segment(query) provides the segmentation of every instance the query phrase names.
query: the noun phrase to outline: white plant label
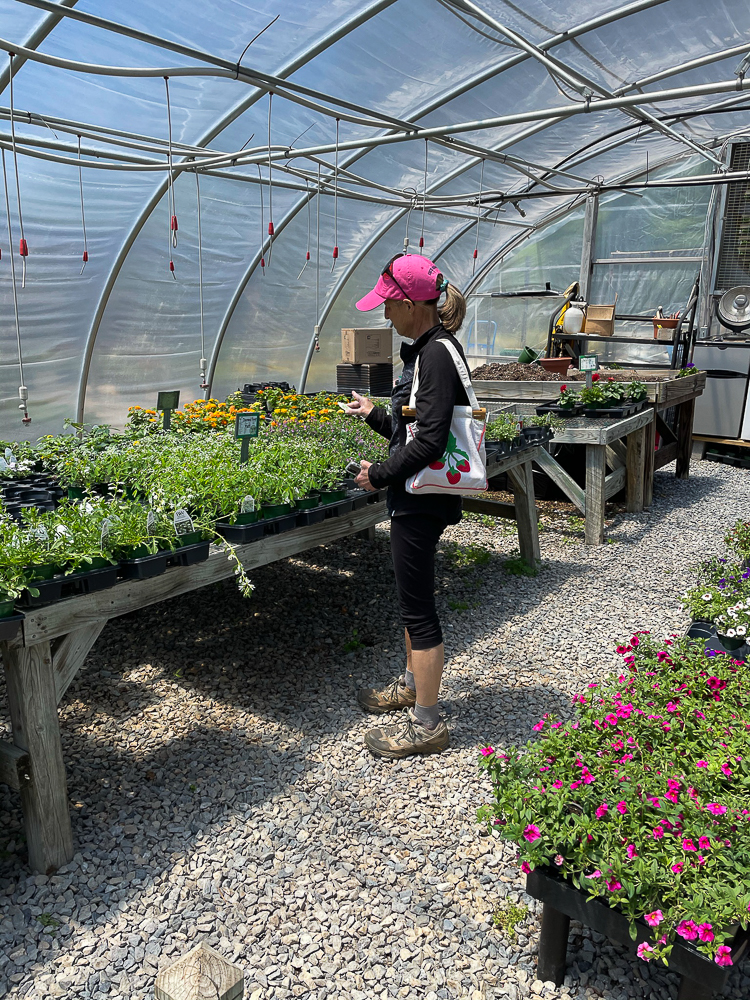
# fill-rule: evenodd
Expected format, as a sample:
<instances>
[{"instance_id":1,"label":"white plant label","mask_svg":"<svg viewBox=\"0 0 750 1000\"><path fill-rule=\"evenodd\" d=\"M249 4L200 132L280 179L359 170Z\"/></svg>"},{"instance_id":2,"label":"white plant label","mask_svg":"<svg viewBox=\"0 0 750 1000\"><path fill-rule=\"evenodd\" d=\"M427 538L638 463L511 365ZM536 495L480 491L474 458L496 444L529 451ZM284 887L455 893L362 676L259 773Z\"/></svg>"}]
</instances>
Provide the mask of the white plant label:
<instances>
[{"instance_id":1,"label":"white plant label","mask_svg":"<svg viewBox=\"0 0 750 1000\"><path fill-rule=\"evenodd\" d=\"M157 522L156 515L154 511L149 511L147 515L147 519L146 523L147 529L147 533L150 537L156 534L156 526Z\"/></svg>"},{"instance_id":2,"label":"white plant label","mask_svg":"<svg viewBox=\"0 0 750 1000\"><path fill-rule=\"evenodd\" d=\"M6 471L10 468L8 464L4 458L0 457L0 471Z\"/></svg>"},{"instance_id":3,"label":"white plant label","mask_svg":"<svg viewBox=\"0 0 750 1000\"><path fill-rule=\"evenodd\" d=\"M255 499L251 496L247 496L242 499L241 505L241 514L251 513L255 511Z\"/></svg>"},{"instance_id":4,"label":"white plant label","mask_svg":"<svg viewBox=\"0 0 750 1000\"><path fill-rule=\"evenodd\" d=\"M55 533L68 540L74 540L74 537L72 533L66 526L62 524L58 524L55 528Z\"/></svg>"},{"instance_id":5,"label":"white plant label","mask_svg":"<svg viewBox=\"0 0 750 1000\"><path fill-rule=\"evenodd\" d=\"M106 517L102 523L101 530L101 534L100 543L102 548L104 548L110 533L112 525L112 521Z\"/></svg>"},{"instance_id":6,"label":"white plant label","mask_svg":"<svg viewBox=\"0 0 750 1000\"><path fill-rule=\"evenodd\" d=\"M33 534L35 538L42 542L49 543L49 536L46 528L42 525L35 528Z\"/></svg>"},{"instance_id":7,"label":"white plant label","mask_svg":"<svg viewBox=\"0 0 750 1000\"><path fill-rule=\"evenodd\" d=\"M6 447L4 454L5 456L5 460L10 468L14 468L17 464L17 461L13 452L11 448Z\"/></svg>"},{"instance_id":8,"label":"white plant label","mask_svg":"<svg viewBox=\"0 0 750 1000\"><path fill-rule=\"evenodd\" d=\"M188 534L194 532L194 527L193 522L188 513L184 509L175 510L173 521L176 533L178 536Z\"/></svg>"}]
</instances>

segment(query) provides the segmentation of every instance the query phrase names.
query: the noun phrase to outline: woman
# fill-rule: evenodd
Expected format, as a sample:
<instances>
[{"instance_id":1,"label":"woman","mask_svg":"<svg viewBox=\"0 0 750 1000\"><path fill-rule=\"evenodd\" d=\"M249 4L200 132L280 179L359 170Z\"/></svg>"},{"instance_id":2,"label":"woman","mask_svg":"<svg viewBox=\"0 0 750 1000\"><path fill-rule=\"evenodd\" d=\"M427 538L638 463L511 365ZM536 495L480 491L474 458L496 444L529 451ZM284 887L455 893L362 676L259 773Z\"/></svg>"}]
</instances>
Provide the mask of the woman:
<instances>
[{"instance_id":1,"label":"woman","mask_svg":"<svg viewBox=\"0 0 750 1000\"><path fill-rule=\"evenodd\" d=\"M465 364L463 350L452 334L461 327L467 307L462 294L444 278L435 264L423 256L400 254L388 263L374 289L356 304L361 312L385 305L385 318L407 342L400 347L404 370L392 393L392 416L355 391L347 413L363 416L372 428L390 440L389 458L380 464L363 461L356 484L370 490L388 487L388 506L391 517L391 547L400 609L405 628L407 672L383 688L359 691L358 702L367 712L382 713L407 708L406 720L398 724L373 728L365 736L366 745L375 756L393 758L440 752L449 746L449 733L437 706L444 661L443 638L434 599L434 559L437 542L447 525L461 521L461 496L436 494L414 495L406 491L405 480L445 454L454 406L470 403L449 351L438 340L447 340L455 346ZM416 359L420 358L416 404L419 435L406 444L406 420L401 407L409 404ZM440 309L437 304L442 293L447 297Z\"/></svg>"}]
</instances>

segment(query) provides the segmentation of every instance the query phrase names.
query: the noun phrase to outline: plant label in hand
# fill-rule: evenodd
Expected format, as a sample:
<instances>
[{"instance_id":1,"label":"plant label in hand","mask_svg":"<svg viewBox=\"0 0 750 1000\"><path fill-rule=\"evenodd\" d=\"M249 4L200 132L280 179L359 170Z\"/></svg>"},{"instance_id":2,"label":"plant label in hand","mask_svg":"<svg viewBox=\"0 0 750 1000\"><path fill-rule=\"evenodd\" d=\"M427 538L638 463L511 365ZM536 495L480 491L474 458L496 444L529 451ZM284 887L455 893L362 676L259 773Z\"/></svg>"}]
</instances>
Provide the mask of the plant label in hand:
<instances>
[{"instance_id":1,"label":"plant label in hand","mask_svg":"<svg viewBox=\"0 0 750 1000\"><path fill-rule=\"evenodd\" d=\"M249 496L244 497L241 503L241 513L245 514L254 512L256 508L255 505L255 501L253 497L248 495Z\"/></svg>"},{"instance_id":2,"label":"plant label in hand","mask_svg":"<svg viewBox=\"0 0 750 1000\"><path fill-rule=\"evenodd\" d=\"M194 532L194 527L192 519L184 509L175 510L173 521L176 533L178 536L188 534Z\"/></svg>"}]
</instances>

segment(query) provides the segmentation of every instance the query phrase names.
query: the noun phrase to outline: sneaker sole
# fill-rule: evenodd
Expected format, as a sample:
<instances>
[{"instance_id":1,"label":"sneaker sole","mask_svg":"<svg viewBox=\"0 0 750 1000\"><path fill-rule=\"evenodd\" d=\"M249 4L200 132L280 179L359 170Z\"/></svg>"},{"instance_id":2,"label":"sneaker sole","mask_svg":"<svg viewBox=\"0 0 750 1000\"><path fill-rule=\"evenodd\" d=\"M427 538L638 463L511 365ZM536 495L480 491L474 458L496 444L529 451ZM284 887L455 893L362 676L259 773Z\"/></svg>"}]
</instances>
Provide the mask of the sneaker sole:
<instances>
[{"instance_id":1,"label":"sneaker sole","mask_svg":"<svg viewBox=\"0 0 750 1000\"><path fill-rule=\"evenodd\" d=\"M446 742L445 746L431 745L427 745L422 748L410 750L406 748L398 750L384 750L372 747L365 740L365 745L372 755L379 758L390 759L402 759L411 756L424 756L442 752L449 748L450 744Z\"/></svg>"}]
</instances>

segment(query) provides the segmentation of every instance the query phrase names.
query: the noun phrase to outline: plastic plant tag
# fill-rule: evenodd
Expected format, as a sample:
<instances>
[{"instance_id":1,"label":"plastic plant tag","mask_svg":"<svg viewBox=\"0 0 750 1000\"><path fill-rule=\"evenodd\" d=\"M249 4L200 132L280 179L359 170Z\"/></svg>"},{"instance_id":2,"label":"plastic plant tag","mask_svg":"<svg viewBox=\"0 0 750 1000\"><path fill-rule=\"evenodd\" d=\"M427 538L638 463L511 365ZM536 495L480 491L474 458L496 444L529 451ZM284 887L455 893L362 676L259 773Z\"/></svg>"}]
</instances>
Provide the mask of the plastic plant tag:
<instances>
[{"instance_id":1,"label":"plastic plant tag","mask_svg":"<svg viewBox=\"0 0 750 1000\"><path fill-rule=\"evenodd\" d=\"M248 495L249 496L244 497L241 503L241 514L251 513L256 510L255 501L253 497Z\"/></svg>"},{"instance_id":2,"label":"plastic plant tag","mask_svg":"<svg viewBox=\"0 0 750 1000\"><path fill-rule=\"evenodd\" d=\"M94 508L90 502L90 501L86 500L82 505L82 509L87 515L93 514Z\"/></svg>"},{"instance_id":3,"label":"plastic plant tag","mask_svg":"<svg viewBox=\"0 0 750 1000\"><path fill-rule=\"evenodd\" d=\"M55 528L55 533L68 540L74 540L74 537L72 533L66 526L62 524L58 524Z\"/></svg>"},{"instance_id":4,"label":"plastic plant tag","mask_svg":"<svg viewBox=\"0 0 750 1000\"><path fill-rule=\"evenodd\" d=\"M151 510L147 514L146 524L147 528L147 533L150 537L156 534L156 530L157 520L155 512Z\"/></svg>"},{"instance_id":5,"label":"plastic plant tag","mask_svg":"<svg viewBox=\"0 0 750 1000\"><path fill-rule=\"evenodd\" d=\"M8 464L4 458L0 457L0 472L9 470L9 466Z\"/></svg>"},{"instance_id":6,"label":"plastic plant tag","mask_svg":"<svg viewBox=\"0 0 750 1000\"><path fill-rule=\"evenodd\" d=\"M6 447L4 452L5 460L10 468L14 468L17 464L17 461L13 452L11 448Z\"/></svg>"},{"instance_id":7,"label":"plastic plant tag","mask_svg":"<svg viewBox=\"0 0 750 1000\"><path fill-rule=\"evenodd\" d=\"M112 526L112 521L106 517L101 524L101 535L100 540L101 548L104 549L106 545Z\"/></svg>"},{"instance_id":8,"label":"plastic plant tag","mask_svg":"<svg viewBox=\"0 0 750 1000\"><path fill-rule=\"evenodd\" d=\"M192 519L184 509L175 510L173 521L176 533L179 536L191 533L195 530Z\"/></svg>"},{"instance_id":9,"label":"plastic plant tag","mask_svg":"<svg viewBox=\"0 0 750 1000\"><path fill-rule=\"evenodd\" d=\"M34 529L33 535L38 541L49 543L49 536L46 527L40 525Z\"/></svg>"}]
</instances>

